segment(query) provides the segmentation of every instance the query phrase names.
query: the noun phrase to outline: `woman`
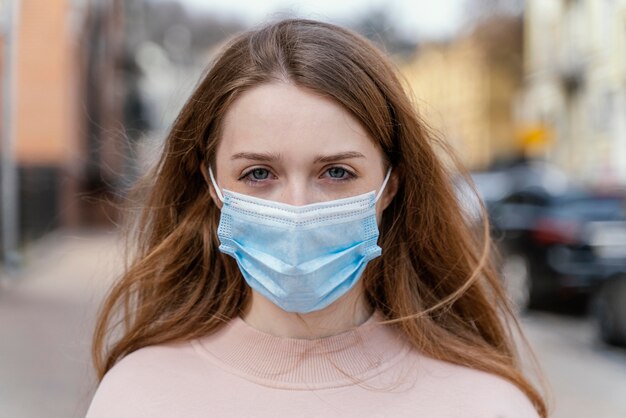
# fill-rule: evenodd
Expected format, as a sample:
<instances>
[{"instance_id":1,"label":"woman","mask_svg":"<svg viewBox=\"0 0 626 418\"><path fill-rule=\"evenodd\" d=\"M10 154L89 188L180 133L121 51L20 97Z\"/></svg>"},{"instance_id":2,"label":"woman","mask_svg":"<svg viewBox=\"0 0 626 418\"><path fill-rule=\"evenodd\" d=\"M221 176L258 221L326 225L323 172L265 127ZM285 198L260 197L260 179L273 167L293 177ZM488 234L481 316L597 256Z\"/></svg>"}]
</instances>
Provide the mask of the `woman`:
<instances>
[{"instance_id":1,"label":"woman","mask_svg":"<svg viewBox=\"0 0 626 418\"><path fill-rule=\"evenodd\" d=\"M486 221L481 233L463 214L432 138L415 112L387 58L363 38L343 28L308 20L285 20L238 36L222 51L175 121L159 164L148 178L148 195L136 229L138 248L130 265L105 302L94 338L94 361L101 381L87 417L375 416L380 417L546 417L545 402L522 373L508 325L516 323L488 255L489 244ZM110 334L117 331L117 339L108 344Z\"/></svg>"}]
</instances>

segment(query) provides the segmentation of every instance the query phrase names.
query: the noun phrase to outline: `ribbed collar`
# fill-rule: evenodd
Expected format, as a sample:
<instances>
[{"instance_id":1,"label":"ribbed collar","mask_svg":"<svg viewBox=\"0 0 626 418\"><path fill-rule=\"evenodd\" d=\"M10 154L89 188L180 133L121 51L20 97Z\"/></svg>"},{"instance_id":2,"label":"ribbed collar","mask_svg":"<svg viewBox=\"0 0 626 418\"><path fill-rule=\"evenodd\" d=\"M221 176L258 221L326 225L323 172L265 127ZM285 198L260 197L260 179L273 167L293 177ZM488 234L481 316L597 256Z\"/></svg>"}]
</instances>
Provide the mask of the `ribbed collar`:
<instances>
[{"instance_id":1,"label":"ribbed collar","mask_svg":"<svg viewBox=\"0 0 626 418\"><path fill-rule=\"evenodd\" d=\"M216 332L208 336L192 341L197 352L220 367L247 379L268 386L287 389L315 389L353 385L356 379L366 380L382 372L403 358L409 349L403 337L390 326L377 324L384 317L376 310L366 322L355 328L332 336L311 340L279 337L259 331L248 324L240 317L234 318Z\"/></svg>"}]
</instances>

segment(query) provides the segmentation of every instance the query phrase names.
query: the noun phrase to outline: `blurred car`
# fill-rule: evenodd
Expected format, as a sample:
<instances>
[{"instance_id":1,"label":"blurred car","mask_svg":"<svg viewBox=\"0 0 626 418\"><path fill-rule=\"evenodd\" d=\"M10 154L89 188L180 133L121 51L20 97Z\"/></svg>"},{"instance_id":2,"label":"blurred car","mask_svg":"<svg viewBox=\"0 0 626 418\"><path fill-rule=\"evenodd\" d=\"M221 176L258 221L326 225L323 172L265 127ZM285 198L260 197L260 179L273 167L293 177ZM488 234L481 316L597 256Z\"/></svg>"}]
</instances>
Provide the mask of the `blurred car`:
<instances>
[{"instance_id":1,"label":"blurred car","mask_svg":"<svg viewBox=\"0 0 626 418\"><path fill-rule=\"evenodd\" d=\"M505 284L515 304L522 310L529 307L551 305L558 301L571 300L585 301L604 280L626 270L626 197L622 194L600 194L572 188L555 196L540 188L532 188L514 192L503 200L492 205L490 211L494 238L501 251L502 259L502 270Z\"/></svg>"},{"instance_id":2,"label":"blurred car","mask_svg":"<svg viewBox=\"0 0 626 418\"><path fill-rule=\"evenodd\" d=\"M610 344L626 346L626 271L623 271L601 281L594 297L591 310L594 321L596 324L599 336L602 340Z\"/></svg>"},{"instance_id":3,"label":"blurred car","mask_svg":"<svg viewBox=\"0 0 626 418\"><path fill-rule=\"evenodd\" d=\"M600 338L607 343L626 346L626 222L622 221L604 222L590 225L592 236L592 241L596 249L597 262L603 266L603 275L599 277L591 307L591 313L597 325Z\"/></svg>"}]
</instances>

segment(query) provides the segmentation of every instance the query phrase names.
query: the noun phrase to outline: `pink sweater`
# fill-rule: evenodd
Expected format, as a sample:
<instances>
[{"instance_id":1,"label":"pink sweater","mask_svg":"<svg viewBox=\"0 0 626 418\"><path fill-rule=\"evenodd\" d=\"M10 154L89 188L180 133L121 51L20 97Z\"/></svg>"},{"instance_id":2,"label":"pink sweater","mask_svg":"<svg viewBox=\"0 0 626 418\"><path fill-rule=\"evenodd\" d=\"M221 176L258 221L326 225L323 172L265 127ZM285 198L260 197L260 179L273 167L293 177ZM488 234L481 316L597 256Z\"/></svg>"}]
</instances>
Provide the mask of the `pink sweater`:
<instances>
[{"instance_id":1,"label":"pink sweater","mask_svg":"<svg viewBox=\"0 0 626 418\"><path fill-rule=\"evenodd\" d=\"M497 376L430 358L409 347L400 334L388 326L374 324L382 317L377 311L369 320L354 330L315 340L281 338L258 331L238 317L231 321L212 335L188 342L147 347L134 352L123 359L108 372L98 388L86 418L237 417L358 417L534 418L538 416L529 400L516 386Z\"/></svg>"}]
</instances>

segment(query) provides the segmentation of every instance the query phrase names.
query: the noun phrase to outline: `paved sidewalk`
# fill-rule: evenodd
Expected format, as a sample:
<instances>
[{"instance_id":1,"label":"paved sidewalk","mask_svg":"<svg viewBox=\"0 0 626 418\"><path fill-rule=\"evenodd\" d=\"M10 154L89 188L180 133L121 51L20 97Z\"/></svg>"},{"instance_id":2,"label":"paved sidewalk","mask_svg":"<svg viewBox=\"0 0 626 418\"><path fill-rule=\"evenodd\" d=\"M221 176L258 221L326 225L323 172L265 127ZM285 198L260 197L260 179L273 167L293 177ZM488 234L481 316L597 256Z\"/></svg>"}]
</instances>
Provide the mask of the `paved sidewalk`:
<instances>
[{"instance_id":1,"label":"paved sidewalk","mask_svg":"<svg viewBox=\"0 0 626 418\"><path fill-rule=\"evenodd\" d=\"M0 417L23 418L61 418L84 417L96 385L90 359L90 342L96 313L105 292L121 269L121 243L113 231L57 231L45 237L25 250L25 266L19 277L9 278L3 276L0 285Z\"/></svg>"}]
</instances>

